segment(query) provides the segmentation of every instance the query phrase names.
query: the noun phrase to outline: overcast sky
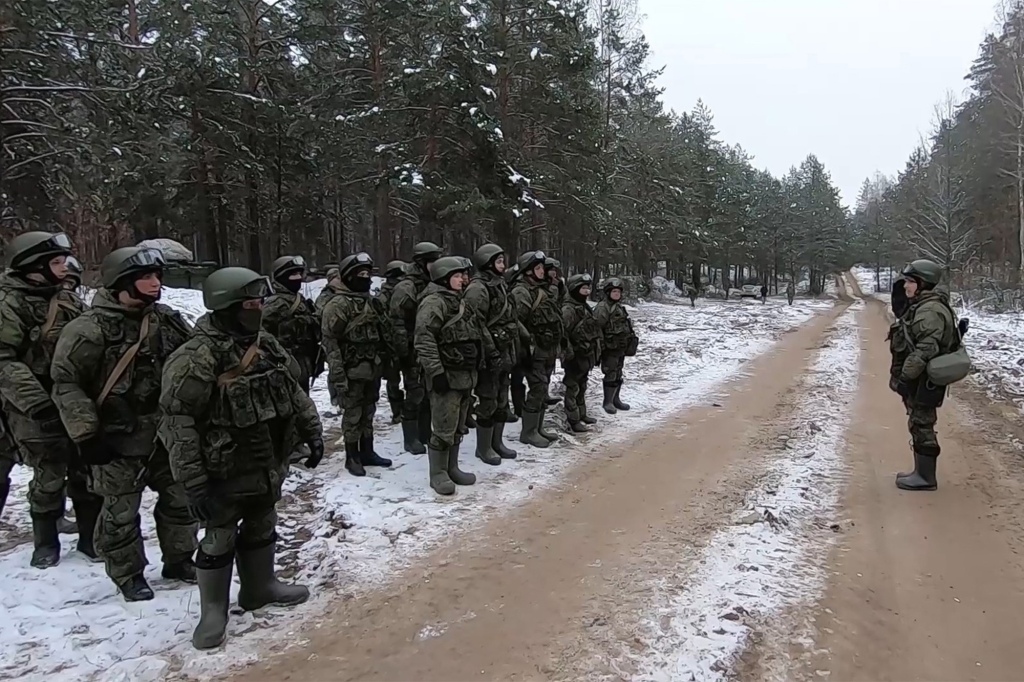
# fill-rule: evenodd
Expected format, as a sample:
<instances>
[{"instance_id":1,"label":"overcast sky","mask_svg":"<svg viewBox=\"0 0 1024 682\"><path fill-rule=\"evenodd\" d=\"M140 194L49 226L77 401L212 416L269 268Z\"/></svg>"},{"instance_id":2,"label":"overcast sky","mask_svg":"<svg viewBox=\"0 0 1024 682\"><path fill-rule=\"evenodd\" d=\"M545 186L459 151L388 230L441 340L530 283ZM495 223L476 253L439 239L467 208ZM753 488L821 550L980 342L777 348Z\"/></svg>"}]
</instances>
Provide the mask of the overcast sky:
<instances>
[{"instance_id":1,"label":"overcast sky","mask_svg":"<svg viewBox=\"0 0 1024 682\"><path fill-rule=\"evenodd\" d=\"M964 79L986 32L995 26L995 0L638 0L643 30L653 50L651 66L666 66L661 82L667 107L688 111L700 97L712 109L722 140L740 144L755 157L755 165L781 175L812 151L824 162L847 203L853 205L863 179L877 170L895 176L922 135L929 132L934 107L949 89L962 98L968 85Z\"/></svg>"}]
</instances>

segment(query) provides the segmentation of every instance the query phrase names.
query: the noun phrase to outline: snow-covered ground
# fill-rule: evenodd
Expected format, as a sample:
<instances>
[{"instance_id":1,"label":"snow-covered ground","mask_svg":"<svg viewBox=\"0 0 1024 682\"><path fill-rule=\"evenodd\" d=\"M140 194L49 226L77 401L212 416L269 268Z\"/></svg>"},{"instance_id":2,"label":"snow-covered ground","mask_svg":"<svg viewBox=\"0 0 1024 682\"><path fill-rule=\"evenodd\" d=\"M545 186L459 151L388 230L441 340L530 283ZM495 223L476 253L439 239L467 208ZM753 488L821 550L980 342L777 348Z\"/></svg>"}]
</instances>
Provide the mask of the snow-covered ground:
<instances>
[{"instance_id":1,"label":"snow-covered ground","mask_svg":"<svg viewBox=\"0 0 1024 682\"><path fill-rule=\"evenodd\" d=\"M297 609L232 614L228 643L218 651L201 654L190 649L189 638L198 616L197 589L161 579L160 556L152 524L153 495L147 494L141 519L151 562L146 574L158 595L152 602L128 604L121 599L99 565L91 564L73 550L75 537L63 537L64 558L58 567L41 572L28 567L31 545L24 492L30 472L19 467L0 531L0 575L5 576L0 594L0 679L44 680L58 674L62 679L154 680L176 671L187 677L204 678L230 666L258 659L269 645L296 640L300 621L316 619L332 597L368 590L456 531L481 523L487 516L527 499L533 489L557 484L563 473L584 458L600 457L601 445L624 438L687 405L710 399L718 383L742 370L744 363L768 349L775 338L832 305L831 301L798 300L793 307L773 298L765 305L755 301L703 302L697 308L668 304L643 304L631 310L641 337L640 355L627 361L623 397L634 409L609 417L600 410L600 376L595 374L588 397L592 414L601 420L592 434L562 435L561 442L544 451L517 444L519 424L509 424L506 435L520 457L493 468L473 458L474 439L471 433L463 443L462 462L479 477L477 485L461 489L453 499L439 499L428 486L426 457L402 453L399 429L391 425L385 400L376 420L378 452L394 459L394 467L357 479L346 474L341 452L330 454L315 472L293 466L280 511L279 567L283 576L309 584L315 598ZM166 290L164 300L193 320L203 312L200 294L190 290ZM323 414L329 409L323 378L312 392ZM316 295L323 282L308 285L308 295ZM326 428L337 429L338 419L325 417ZM553 421L560 422L561 407L552 410ZM552 388L562 393L556 376Z\"/></svg>"}]
</instances>

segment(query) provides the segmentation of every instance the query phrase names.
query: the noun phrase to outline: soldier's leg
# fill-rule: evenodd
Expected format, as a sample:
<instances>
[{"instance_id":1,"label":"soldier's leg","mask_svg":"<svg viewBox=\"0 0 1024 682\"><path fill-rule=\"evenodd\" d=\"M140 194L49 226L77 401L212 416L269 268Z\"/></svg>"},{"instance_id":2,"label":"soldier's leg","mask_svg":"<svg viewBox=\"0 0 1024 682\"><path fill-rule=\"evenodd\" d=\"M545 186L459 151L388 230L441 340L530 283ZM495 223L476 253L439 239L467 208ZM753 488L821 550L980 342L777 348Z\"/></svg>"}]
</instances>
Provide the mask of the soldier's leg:
<instances>
[{"instance_id":1,"label":"soldier's leg","mask_svg":"<svg viewBox=\"0 0 1024 682\"><path fill-rule=\"evenodd\" d=\"M268 605L291 606L305 602L309 596L309 590L305 586L285 584L277 579L274 569L277 535L276 531L277 517L275 504L251 504L245 511L239 529L236 557L240 586L237 603L243 610L252 611Z\"/></svg>"},{"instance_id":2,"label":"soldier's leg","mask_svg":"<svg viewBox=\"0 0 1024 682\"><path fill-rule=\"evenodd\" d=\"M542 437L555 442L558 438L557 434L547 429L545 425L545 418L548 410L552 402L550 398L550 390L551 378L556 366L556 358L554 354L544 357L543 366L546 387L544 400L541 405L540 416L538 420L538 434Z\"/></svg>"},{"instance_id":3,"label":"soldier's leg","mask_svg":"<svg viewBox=\"0 0 1024 682\"><path fill-rule=\"evenodd\" d=\"M615 372L616 378L616 388L614 394L614 405L618 410L627 411L630 409L630 405L621 401L621 391L623 384L623 370L625 359L624 353L615 353L616 363L616 367Z\"/></svg>"},{"instance_id":4,"label":"soldier's leg","mask_svg":"<svg viewBox=\"0 0 1024 682\"><path fill-rule=\"evenodd\" d=\"M365 470L360 449L360 442L363 427L362 420L362 402L365 391L363 385L364 381L349 379L343 388L340 397L343 410L342 417L342 426L345 451L346 455L345 468L354 476L365 476Z\"/></svg>"},{"instance_id":5,"label":"soldier's leg","mask_svg":"<svg viewBox=\"0 0 1024 682\"><path fill-rule=\"evenodd\" d=\"M581 417L581 421L585 424L596 424L598 420L589 415L588 408L586 401L586 394L589 386L590 370L589 365L587 370L581 374L580 381L580 387L577 400Z\"/></svg>"},{"instance_id":6,"label":"soldier's leg","mask_svg":"<svg viewBox=\"0 0 1024 682\"><path fill-rule=\"evenodd\" d=\"M392 414L391 424L399 424L402 420L402 415L403 405L405 397L401 387L401 376L396 364L393 360L389 360L385 366L386 392L387 398Z\"/></svg>"},{"instance_id":7,"label":"soldier's leg","mask_svg":"<svg viewBox=\"0 0 1024 682\"><path fill-rule=\"evenodd\" d=\"M204 533L195 559L201 616L192 638L193 646L198 649L216 648L224 641L228 618L228 611L238 524L242 514L242 510L229 499L218 499L214 506L213 513L205 525Z\"/></svg>"},{"instance_id":8,"label":"soldier's leg","mask_svg":"<svg viewBox=\"0 0 1024 682\"><path fill-rule=\"evenodd\" d=\"M492 446L495 423L495 413L497 409L499 385L499 373L492 370L484 370L479 373L476 389L476 395L478 399L477 407L475 455L484 462L493 465L501 464L501 458Z\"/></svg>"},{"instance_id":9,"label":"soldier's leg","mask_svg":"<svg viewBox=\"0 0 1024 682\"><path fill-rule=\"evenodd\" d=\"M548 375L546 371L546 359L535 354L529 360L529 364L524 367L524 374L528 387L528 392L522 413L523 425L520 437L520 442L542 448L547 448L552 440L540 434L539 430L543 417L542 409L546 407Z\"/></svg>"},{"instance_id":10,"label":"soldier's leg","mask_svg":"<svg viewBox=\"0 0 1024 682\"><path fill-rule=\"evenodd\" d=\"M475 484L477 478L474 474L462 471L459 467L460 448L463 437L456 428L455 442L449 450L448 461L448 473L451 481L457 485L467 486ZM472 390L453 391L458 397L455 417L457 425L464 423L469 410L473 402Z\"/></svg>"},{"instance_id":11,"label":"soldier's leg","mask_svg":"<svg viewBox=\"0 0 1024 682\"><path fill-rule=\"evenodd\" d=\"M458 436L457 427L460 419L461 401L460 392L452 390L445 393L431 391L428 399L431 411L432 426L428 449L430 485L438 494L447 495L455 494L455 486L448 472L448 462L450 450L454 447Z\"/></svg>"},{"instance_id":12,"label":"soldier's leg","mask_svg":"<svg viewBox=\"0 0 1024 682\"><path fill-rule=\"evenodd\" d=\"M524 410L526 398L525 373L526 369L524 364L518 362L512 369L510 380L510 386L513 415L521 416Z\"/></svg>"},{"instance_id":13,"label":"soldier's leg","mask_svg":"<svg viewBox=\"0 0 1024 682\"><path fill-rule=\"evenodd\" d=\"M603 409L609 414L615 414L617 411L614 402L617 386L616 371L617 365L615 355L609 352L604 352L601 356L601 368L603 375Z\"/></svg>"},{"instance_id":14,"label":"soldier's leg","mask_svg":"<svg viewBox=\"0 0 1024 682\"><path fill-rule=\"evenodd\" d=\"M187 583L196 583L195 566L192 557L197 548L198 523L193 520L187 506L187 499L183 486L173 480L166 452L158 451L151 460L147 468L147 483L158 495L154 513L157 534L162 554L162 576L167 579L177 580Z\"/></svg>"},{"instance_id":15,"label":"soldier's leg","mask_svg":"<svg viewBox=\"0 0 1024 682\"><path fill-rule=\"evenodd\" d=\"M71 500L75 513L78 536L76 549L92 561L101 561L95 548L94 537L103 502L102 496L91 491L91 476L89 468L81 462L76 448L72 447L67 473L66 488L67 495ZM62 523L63 518L58 520L58 529Z\"/></svg>"},{"instance_id":16,"label":"soldier's leg","mask_svg":"<svg viewBox=\"0 0 1024 682\"><path fill-rule=\"evenodd\" d=\"M913 444L915 460L915 471L908 475L896 477L896 486L905 490L933 490L937 489L936 467L937 459L941 451L934 427L937 421L937 408L920 406L911 402L908 406L908 426Z\"/></svg>"},{"instance_id":17,"label":"soldier's leg","mask_svg":"<svg viewBox=\"0 0 1024 682\"><path fill-rule=\"evenodd\" d=\"M493 429L491 441L491 449L504 459L514 459L517 455L516 451L508 447L504 441L504 432L511 413L509 402L510 374L507 370L495 373L496 383L495 387L496 399L496 407L492 416L493 422Z\"/></svg>"},{"instance_id":18,"label":"soldier's leg","mask_svg":"<svg viewBox=\"0 0 1024 682\"><path fill-rule=\"evenodd\" d=\"M564 364L564 373L562 382L565 387L563 404L570 429L574 431L584 432L588 430L582 422L582 416L579 409L579 395L581 388L579 382L581 372L574 362Z\"/></svg>"},{"instance_id":19,"label":"soldier's leg","mask_svg":"<svg viewBox=\"0 0 1024 682\"><path fill-rule=\"evenodd\" d=\"M393 463L390 459L382 457L375 451L374 438L374 429L373 424L380 393L381 379L364 382L362 406L360 424L361 433L360 438L360 448L361 460L364 466L390 467Z\"/></svg>"},{"instance_id":20,"label":"soldier's leg","mask_svg":"<svg viewBox=\"0 0 1024 682\"><path fill-rule=\"evenodd\" d=\"M405 392L402 410L402 425L404 449L411 454L423 454L426 450L425 443L422 439L420 426L421 418L420 412L425 399L420 370L413 360L403 361L401 370Z\"/></svg>"},{"instance_id":21,"label":"soldier's leg","mask_svg":"<svg viewBox=\"0 0 1024 682\"><path fill-rule=\"evenodd\" d=\"M64 513L65 495L70 443L43 441L21 441L20 450L27 464L32 467L33 475L28 487L28 499L33 529L34 551L30 562L33 567L44 568L56 566L60 559L60 546L57 523Z\"/></svg>"},{"instance_id":22,"label":"soldier's leg","mask_svg":"<svg viewBox=\"0 0 1024 682\"><path fill-rule=\"evenodd\" d=\"M147 564L140 524L139 511L145 484L143 480L145 460L138 458L119 458L106 464L94 466L92 475L93 491L103 497L101 511L96 525L95 548L104 561L106 572L127 601L140 601L153 599L153 592L143 577L143 571Z\"/></svg>"},{"instance_id":23,"label":"soldier's leg","mask_svg":"<svg viewBox=\"0 0 1024 682\"><path fill-rule=\"evenodd\" d=\"M6 448L3 441L4 436L0 435L0 519L2 519L3 512L7 498L9 494L11 485L10 474L14 467L16 462L16 447L11 441Z\"/></svg>"}]
</instances>

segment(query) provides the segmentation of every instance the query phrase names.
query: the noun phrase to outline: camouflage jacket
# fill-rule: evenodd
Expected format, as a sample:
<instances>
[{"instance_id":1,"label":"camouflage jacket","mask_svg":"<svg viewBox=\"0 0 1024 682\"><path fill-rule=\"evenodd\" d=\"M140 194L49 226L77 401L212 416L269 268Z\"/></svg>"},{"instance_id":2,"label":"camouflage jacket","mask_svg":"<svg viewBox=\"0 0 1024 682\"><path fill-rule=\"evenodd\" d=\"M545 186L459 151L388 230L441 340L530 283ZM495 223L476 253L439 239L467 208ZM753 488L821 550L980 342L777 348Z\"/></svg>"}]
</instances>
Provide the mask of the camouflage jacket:
<instances>
[{"instance_id":1,"label":"camouflage jacket","mask_svg":"<svg viewBox=\"0 0 1024 682\"><path fill-rule=\"evenodd\" d=\"M428 286L416 316L414 342L416 355L428 379L446 373L450 387L460 390L469 390L475 388L483 358L493 351L493 346L486 342L475 315L469 310L463 297L451 290L433 283Z\"/></svg>"},{"instance_id":2,"label":"camouflage jacket","mask_svg":"<svg viewBox=\"0 0 1024 682\"><path fill-rule=\"evenodd\" d=\"M377 296L384 307L385 311L389 311L389 307L390 301L395 289L400 281L400 278L391 277L385 279L381 286Z\"/></svg>"},{"instance_id":3,"label":"camouflage jacket","mask_svg":"<svg viewBox=\"0 0 1024 682\"><path fill-rule=\"evenodd\" d=\"M211 478L243 492L269 477L276 496L280 494L279 486L287 467L287 457L296 444L322 436L322 427L316 407L299 385L297 364L273 335L261 332L253 343L246 347L216 324L211 313L198 319L192 338L172 354L165 364L162 376L160 403L162 414L157 435L169 452L171 469L176 481L195 486Z\"/></svg>"},{"instance_id":4,"label":"camouflage jacket","mask_svg":"<svg viewBox=\"0 0 1024 682\"><path fill-rule=\"evenodd\" d=\"M602 332L592 309L586 301L579 301L570 296L566 296L562 309L562 316L566 339L566 347L565 360L574 362L582 368L590 368L596 363L600 355L600 348Z\"/></svg>"},{"instance_id":5,"label":"camouflage jacket","mask_svg":"<svg viewBox=\"0 0 1024 682\"><path fill-rule=\"evenodd\" d=\"M118 455L133 457L149 457L152 453L158 419L161 374L165 362L172 352L185 343L191 334L191 328L178 312L160 303L140 309L123 305L110 290L100 288L93 300L93 307L65 327L57 343L52 363L53 397L69 435L74 442L82 442L94 436L103 436L105 445ZM137 344L130 363L114 370ZM144 318L146 334L139 344Z\"/></svg>"},{"instance_id":6,"label":"camouflage jacket","mask_svg":"<svg viewBox=\"0 0 1024 682\"><path fill-rule=\"evenodd\" d=\"M320 352L320 323L318 314L312 301L302 296L301 292L293 293L275 281L273 294L267 299L263 314L263 328L275 337L292 356L311 359L316 358Z\"/></svg>"},{"instance_id":7,"label":"camouflage jacket","mask_svg":"<svg viewBox=\"0 0 1024 682\"><path fill-rule=\"evenodd\" d=\"M321 315L326 306L341 290L342 286L340 282L334 283L329 282L324 286L314 303L314 308L317 313Z\"/></svg>"},{"instance_id":8,"label":"camouflage jacket","mask_svg":"<svg viewBox=\"0 0 1024 682\"><path fill-rule=\"evenodd\" d=\"M32 415L48 408L52 410L50 365L59 334L67 323L82 314L85 308L82 300L60 285L43 286L28 283L10 273L4 273L0 278L0 398L7 411L15 411L23 415Z\"/></svg>"},{"instance_id":9,"label":"camouflage jacket","mask_svg":"<svg viewBox=\"0 0 1024 682\"><path fill-rule=\"evenodd\" d=\"M329 378L333 385L343 388L349 380L362 381L374 381L381 377L385 358L390 354L389 323L382 303L368 293L353 292L343 285L322 312L322 332L330 373Z\"/></svg>"},{"instance_id":10,"label":"camouflage jacket","mask_svg":"<svg viewBox=\"0 0 1024 682\"><path fill-rule=\"evenodd\" d=\"M418 265L413 265L408 267L405 275L395 286L388 301L388 309L394 336L394 344L395 350L399 357L409 358L413 357L413 339L416 325L418 305L425 291L430 283L427 273Z\"/></svg>"},{"instance_id":11,"label":"camouflage jacket","mask_svg":"<svg viewBox=\"0 0 1024 682\"><path fill-rule=\"evenodd\" d=\"M476 318L482 334L487 338L488 347L493 347L496 354L493 362L488 362L496 371L510 371L518 358L521 337L526 334L517 319L516 304L512 297L504 277L488 271L475 274L464 295L467 308Z\"/></svg>"},{"instance_id":12,"label":"camouflage jacket","mask_svg":"<svg viewBox=\"0 0 1024 682\"><path fill-rule=\"evenodd\" d=\"M627 311L620 301L613 301L605 297L594 307L594 315L602 331L602 347L604 351L615 353L621 353L625 351L631 340L636 337L632 324Z\"/></svg>"},{"instance_id":13,"label":"camouflage jacket","mask_svg":"<svg viewBox=\"0 0 1024 682\"><path fill-rule=\"evenodd\" d=\"M528 334L529 343L533 345L533 353L541 357L556 357L561 345L563 335L561 310L549 283L545 282L534 283L528 278L522 278L517 281L512 290L512 297L516 306L516 315Z\"/></svg>"},{"instance_id":14,"label":"camouflage jacket","mask_svg":"<svg viewBox=\"0 0 1024 682\"><path fill-rule=\"evenodd\" d=\"M918 380L925 372L929 361L938 356L954 351L958 340L957 319L950 306L948 293L941 289L921 292L909 301L910 305L906 313L891 326L889 334L890 348L893 361L891 369L892 378L908 382Z\"/></svg>"}]
</instances>

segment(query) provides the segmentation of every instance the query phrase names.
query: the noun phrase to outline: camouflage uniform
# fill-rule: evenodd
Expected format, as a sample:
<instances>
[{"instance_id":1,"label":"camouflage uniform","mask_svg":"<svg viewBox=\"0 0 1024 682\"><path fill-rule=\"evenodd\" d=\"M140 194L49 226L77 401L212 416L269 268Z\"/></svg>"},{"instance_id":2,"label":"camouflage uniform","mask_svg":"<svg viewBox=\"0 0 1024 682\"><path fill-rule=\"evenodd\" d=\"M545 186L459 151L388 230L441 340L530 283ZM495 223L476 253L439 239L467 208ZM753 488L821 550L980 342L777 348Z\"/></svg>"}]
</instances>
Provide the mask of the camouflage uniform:
<instances>
[{"instance_id":1,"label":"camouflage uniform","mask_svg":"<svg viewBox=\"0 0 1024 682\"><path fill-rule=\"evenodd\" d=\"M579 293L581 287L591 284L591 275L575 275L569 278L567 295L561 309L566 341L563 362L564 374L562 382L565 387L564 406L568 422L574 432L588 432L586 424L597 422L588 416L585 398L590 372L596 364L600 355L601 330L586 298Z\"/></svg>"},{"instance_id":2,"label":"camouflage uniform","mask_svg":"<svg viewBox=\"0 0 1024 682\"><path fill-rule=\"evenodd\" d=\"M326 276L327 282L314 302L314 308L318 316L322 319L322 313L326 306L332 299L338 295L340 287L340 283L338 270L335 266L327 270ZM337 395L334 383L328 380L328 391L330 399L332 405L340 407L340 402ZM324 357L327 358L327 347L325 342L322 338L321 344L323 347Z\"/></svg>"},{"instance_id":3,"label":"camouflage uniform","mask_svg":"<svg viewBox=\"0 0 1024 682\"><path fill-rule=\"evenodd\" d=\"M50 365L57 339L64 326L85 311L82 302L59 282L38 284L25 280L13 271L0 275L0 407L5 415L10 432L24 460L34 470L28 496L33 523L34 541L33 566L45 568L59 563L60 549L56 525L65 508L65 491L72 500L81 529L78 548L90 557L96 556L91 539L101 500L87 490L87 471L68 435L51 397Z\"/></svg>"},{"instance_id":4,"label":"camouflage uniform","mask_svg":"<svg viewBox=\"0 0 1024 682\"><path fill-rule=\"evenodd\" d=\"M934 288L940 279L941 267L929 261L914 261L903 274L917 278L920 288L914 297L909 300L909 307L903 316L892 325L888 337L892 359L890 374L890 387L901 396L908 416L908 425L915 457L915 472L901 473L897 478L897 486L911 490L934 490L936 486L935 477L935 462L941 451L935 430L938 409L944 402L946 387L933 386L927 379L926 370L929 361L939 356L956 350L960 341L956 317L949 304L949 297L946 291Z\"/></svg>"},{"instance_id":5,"label":"camouflage uniform","mask_svg":"<svg viewBox=\"0 0 1024 682\"><path fill-rule=\"evenodd\" d=\"M273 575L277 520L276 507L288 468L288 457L297 443L306 442L312 453L306 465L314 468L323 457L322 427L315 405L302 388L295 362L273 335L260 331L260 308L247 306L270 292L266 279L245 268L224 268L211 274L204 283L204 303L214 311L199 318L192 338L172 354L164 366L160 402L163 414L158 430L158 437L168 451L173 478L184 485L193 514L207 525L196 558L202 616L193 636L193 645L200 649L216 647L223 641L227 624L233 557L237 562L241 588L237 602L243 610L253 610L268 604L292 605L308 599L306 587L284 585Z\"/></svg>"},{"instance_id":6,"label":"camouflage uniform","mask_svg":"<svg viewBox=\"0 0 1024 682\"><path fill-rule=\"evenodd\" d=\"M793 304L795 295L795 286L793 282L788 282L786 288L786 294L789 306Z\"/></svg>"},{"instance_id":7,"label":"camouflage uniform","mask_svg":"<svg viewBox=\"0 0 1024 682\"><path fill-rule=\"evenodd\" d=\"M520 257L520 269L523 273L513 288L512 293L518 318L526 332L529 346L523 362L528 389L523 415L524 425L519 441L538 447L547 447L557 436L543 433L543 420L546 409L550 382L562 341L563 334L561 312L548 280L536 280L531 271L544 260L543 252L529 252Z\"/></svg>"},{"instance_id":8,"label":"camouflage uniform","mask_svg":"<svg viewBox=\"0 0 1024 682\"><path fill-rule=\"evenodd\" d=\"M103 505L96 531L95 545L106 566L106 572L129 600L153 598L142 574L147 563L139 517L143 491L147 487L159 493L155 509L156 530L163 556L164 576L194 582L191 557L196 548L197 525L189 513L183 489L173 481L165 449L154 445L159 413L160 376L165 359L188 339L191 330L180 314L162 303L133 308L118 301L117 292L104 287L95 294L92 308L66 326L56 346L51 372L54 385L53 396L72 440L79 444L86 461L91 453L103 455L92 462L91 491L103 496ZM138 346L131 363L120 372L116 368L133 346ZM143 324L148 332L140 342Z\"/></svg>"},{"instance_id":9,"label":"camouflage uniform","mask_svg":"<svg viewBox=\"0 0 1024 682\"><path fill-rule=\"evenodd\" d=\"M263 320L264 329L274 336L296 361L300 368L300 384L304 391L308 393L313 381L323 370L323 357L320 345L320 323L319 316L312 301L302 296L301 292L294 292L284 287L280 282L274 281L274 294L267 299Z\"/></svg>"},{"instance_id":10,"label":"camouflage uniform","mask_svg":"<svg viewBox=\"0 0 1024 682\"><path fill-rule=\"evenodd\" d=\"M621 301L612 301L609 294L612 289L622 290L622 281L616 278L610 278L604 285L605 296L596 306L594 310L595 317L602 331L601 344L602 348L601 363L604 379L603 383L604 393L603 409L610 414L614 414L617 410L630 410L629 405L621 401L620 393L623 382L623 369L625 357L635 351L637 338L627 312Z\"/></svg>"},{"instance_id":11,"label":"camouflage uniform","mask_svg":"<svg viewBox=\"0 0 1024 682\"><path fill-rule=\"evenodd\" d=\"M483 356L494 354L493 346L484 350L485 339L477 321L460 294L451 288L449 282L453 275L465 274L465 264L457 257L445 257L431 264L431 279L435 282L429 285L417 312L414 339L415 350L430 389L429 401L431 412L432 429L428 448L431 487L440 494L453 494L457 485L473 485L476 476L461 471L458 466L460 444L462 439L459 428L465 421L472 399L472 392L478 382L478 370Z\"/></svg>"},{"instance_id":12,"label":"camouflage uniform","mask_svg":"<svg viewBox=\"0 0 1024 682\"><path fill-rule=\"evenodd\" d=\"M4 414L0 410L0 520L11 488L10 474L16 464L20 463L20 457L17 446L7 426Z\"/></svg>"},{"instance_id":13,"label":"camouflage uniform","mask_svg":"<svg viewBox=\"0 0 1024 682\"><path fill-rule=\"evenodd\" d=\"M361 253L344 259L340 268L342 278L335 296L322 312L322 332L330 368L329 380L339 396L343 407L343 430L346 453L346 467L354 476L365 476L365 466L390 466L392 461L378 456L373 447L374 434L373 420L379 398L383 361L390 353L387 317L381 302L369 294L370 272L373 262L367 254Z\"/></svg>"},{"instance_id":14,"label":"camouflage uniform","mask_svg":"<svg viewBox=\"0 0 1024 682\"><path fill-rule=\"evenodd\" d=\"M401 370L394 352L388 352L383 360L383 377L385 381L387 399L392 413L391 424L398 424L402 422L402 414L405 395L401 386ZM385 267L385 280L381 286L378 297L385 311L389 311L390 300L395 288L404 274L407 264L401 261L392 261Z\"/></svg>"}]
</instances>

